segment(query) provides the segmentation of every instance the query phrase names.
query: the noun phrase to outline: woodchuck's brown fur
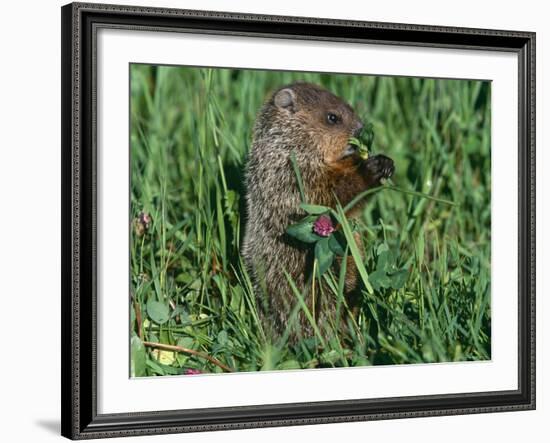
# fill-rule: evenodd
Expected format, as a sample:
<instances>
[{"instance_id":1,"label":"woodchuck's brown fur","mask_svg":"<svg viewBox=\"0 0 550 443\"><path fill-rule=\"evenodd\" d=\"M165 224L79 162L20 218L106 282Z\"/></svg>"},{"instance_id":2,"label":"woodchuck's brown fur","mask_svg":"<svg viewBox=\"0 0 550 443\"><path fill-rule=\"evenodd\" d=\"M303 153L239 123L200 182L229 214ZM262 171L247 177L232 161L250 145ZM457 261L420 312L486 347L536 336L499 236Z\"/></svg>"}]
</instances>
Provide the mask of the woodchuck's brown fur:
<instances>
[{"instance_id":1,"label":"woodchuck's brown fur","mask_svg":"<svg viewBox=\"0 0 550 443\"><path fill-rule=\"evenodd\" d=\"M294 153L304 184L306 198L309 203L335 207L337 197L343 206L362 191L379 185L381 179L392 175L394 168L392 160L382 155L371 156L364 162L349 144L350 137L359 135L364 125L348 104L330 92L316 85L307 83L295 83L281 88L274 93L259 112L254 128L253 143L249 156L246 172L246 194L247 216L242 254L254 281L258 304L266 325L276 335L282 335L286 329L293 311L298 301L289 284L284 271L290 275L300 291L304 290L312 270L313 252L311 247L294 240L285 234L285 228L306 216L299 206L301 202L298 184L291 162L291 153ZM323 334L330 315L334 317L336 309L335 295L316 290L315 301L309 292L303 299ZM313 335L313 327L301 310L298 315L299 330L291 332L291 337ZM346 291L351 292L357 283L356 270L350 258L346 275Z\"/></svg>"}]
</instances>

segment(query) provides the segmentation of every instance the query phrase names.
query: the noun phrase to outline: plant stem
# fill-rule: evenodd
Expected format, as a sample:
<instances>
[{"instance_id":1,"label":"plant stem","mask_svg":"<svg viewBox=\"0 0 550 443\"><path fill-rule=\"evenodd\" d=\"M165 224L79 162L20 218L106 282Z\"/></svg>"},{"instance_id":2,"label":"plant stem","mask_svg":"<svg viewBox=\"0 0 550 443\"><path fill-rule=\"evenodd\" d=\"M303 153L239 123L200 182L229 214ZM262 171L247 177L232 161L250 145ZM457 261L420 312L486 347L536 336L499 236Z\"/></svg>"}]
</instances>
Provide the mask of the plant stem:
<instances>
[{"instance_id":1,"label":"plant stem","mask_svg":"<svg viewBox=\"0 0 550 443\"><path fill-rule=\"evenodd\" d=\"M221 368L227 372L234 372L234 370L209 355L192 349L186 348L179 346L153 342L144 341L143 344L145 346L151 347L159 349L177 352L186 353L198 357L203 358L209 361L215 365Z\"/></svg>"},{"instance_id":2,"label":"plant stem","mask_svg":"<svg viewBox=\"0 0 550 443\"><path fill-rule=\"evenodd\" d=\"M368 195L372 194L385 189L403 193L405 194L417 196L423 198L434 201L452 206L457 206L457 204L448 200L438 198L416 191L405 190L391 185L383 185L376 188L369 189L359 194L348 203L344 208L345 213L351 209L361 200Z\"/></svg>"},{"instance_id":3,"label":"plant stem","mask_svg":"<svg viewBox=\"0 0 550 443\"><path fill-rule=\"evenodd\" d=\"M437 202L449 205L450 206L458 206L457 204L451 201L439 198L433 197L427 194L415 191L406 190L393 186L386 185L384 188L402 193L416 196Z\"/></svg>"}]
</instances>

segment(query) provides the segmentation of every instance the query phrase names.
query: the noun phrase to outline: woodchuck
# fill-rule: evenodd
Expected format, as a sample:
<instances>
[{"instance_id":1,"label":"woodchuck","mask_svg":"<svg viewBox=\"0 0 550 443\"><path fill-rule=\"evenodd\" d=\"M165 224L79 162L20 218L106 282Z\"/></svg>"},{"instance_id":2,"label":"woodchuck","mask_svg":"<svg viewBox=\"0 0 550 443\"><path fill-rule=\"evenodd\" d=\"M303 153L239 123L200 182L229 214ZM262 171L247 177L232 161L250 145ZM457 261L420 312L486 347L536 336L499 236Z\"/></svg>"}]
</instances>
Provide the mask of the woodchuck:
<instances>
[{"instance_id":1,"label":"woodchuck","mask_svg":"<svg viewBox=\"0 0 550 443\"><path fill-rule=\"evenodd\" d=\"M285 275L285 271L291 276L300 291L308 291L313 262L313 248L289 237L285 232L287 227L303 218L305 214L300 208L301 198L297 179L291 161L292 151L302 177L307 203L336 207L335 195L343 206L362 191L380 185L380 179L392 176L394 169L393 160L383 155L370 156L366 161L359 156L355 147L349 144L350 137L358 137L364 125L349 105L326 89L313 84L298 82L279 88L264 105L258 114L253 133L253 141L246 168L246 195L247 215L242 254L254 282L258 306L263 318L265 327L275 336L281 336L286 330L298 300ZM330 332L328 326L336 311L336 296L319 287L314 298L305 292L304 301L323 336ZM311 322L300 308L298 315L298 327L290 332L291 342L298 337L312 336L314 332ZM352 258L347 261L346 292L351 293L358 282ZM352 216L358 214L360 205L355 207Z\"/></svg>"}]
</instances>

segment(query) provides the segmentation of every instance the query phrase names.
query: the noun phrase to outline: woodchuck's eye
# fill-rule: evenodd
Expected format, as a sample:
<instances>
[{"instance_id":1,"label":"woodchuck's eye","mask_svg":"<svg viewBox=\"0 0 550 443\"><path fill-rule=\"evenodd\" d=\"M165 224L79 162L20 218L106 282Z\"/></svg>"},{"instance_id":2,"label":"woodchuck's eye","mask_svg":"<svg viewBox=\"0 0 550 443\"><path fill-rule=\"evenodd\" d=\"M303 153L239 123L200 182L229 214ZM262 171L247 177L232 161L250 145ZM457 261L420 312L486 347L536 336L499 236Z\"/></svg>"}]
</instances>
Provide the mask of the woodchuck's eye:
<instances>
[{"instance_id":1,"label":"woodchuck's eye","mask_svg":"<svg viewBox=\"0 0 550 443\"><path fill-rule=\"evenodd\" d=\"M327 122L332 125L337 124L340 120L339 116L335 115L337 114L331 113L329 112L327 115Z\"/></svg>"}]
</instances>

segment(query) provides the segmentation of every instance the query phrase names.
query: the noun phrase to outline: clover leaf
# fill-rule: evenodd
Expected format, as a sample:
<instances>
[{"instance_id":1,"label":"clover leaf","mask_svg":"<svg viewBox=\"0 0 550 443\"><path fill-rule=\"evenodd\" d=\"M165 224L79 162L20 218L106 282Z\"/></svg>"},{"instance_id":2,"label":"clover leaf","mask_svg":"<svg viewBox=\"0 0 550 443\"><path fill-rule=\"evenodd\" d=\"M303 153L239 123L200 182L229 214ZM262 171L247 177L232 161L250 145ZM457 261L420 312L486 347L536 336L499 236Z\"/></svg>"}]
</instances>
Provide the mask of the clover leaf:
<instances>
[{"instance_id":1,"label":"clover leaf","mask_svg":"<svg viewBox=\"0 0 550 443\"><path fill-rule=\"evenodd\" d=\"M401 289L405 284L409 274L407 269L398 269L396 265L396 258L393 252L389 248L386 243L383 243L377 247L377 263L376 270L369 275L369 279L374 289L378 291L391 288L395 290Z\"/></svg>"}]
</instances>

